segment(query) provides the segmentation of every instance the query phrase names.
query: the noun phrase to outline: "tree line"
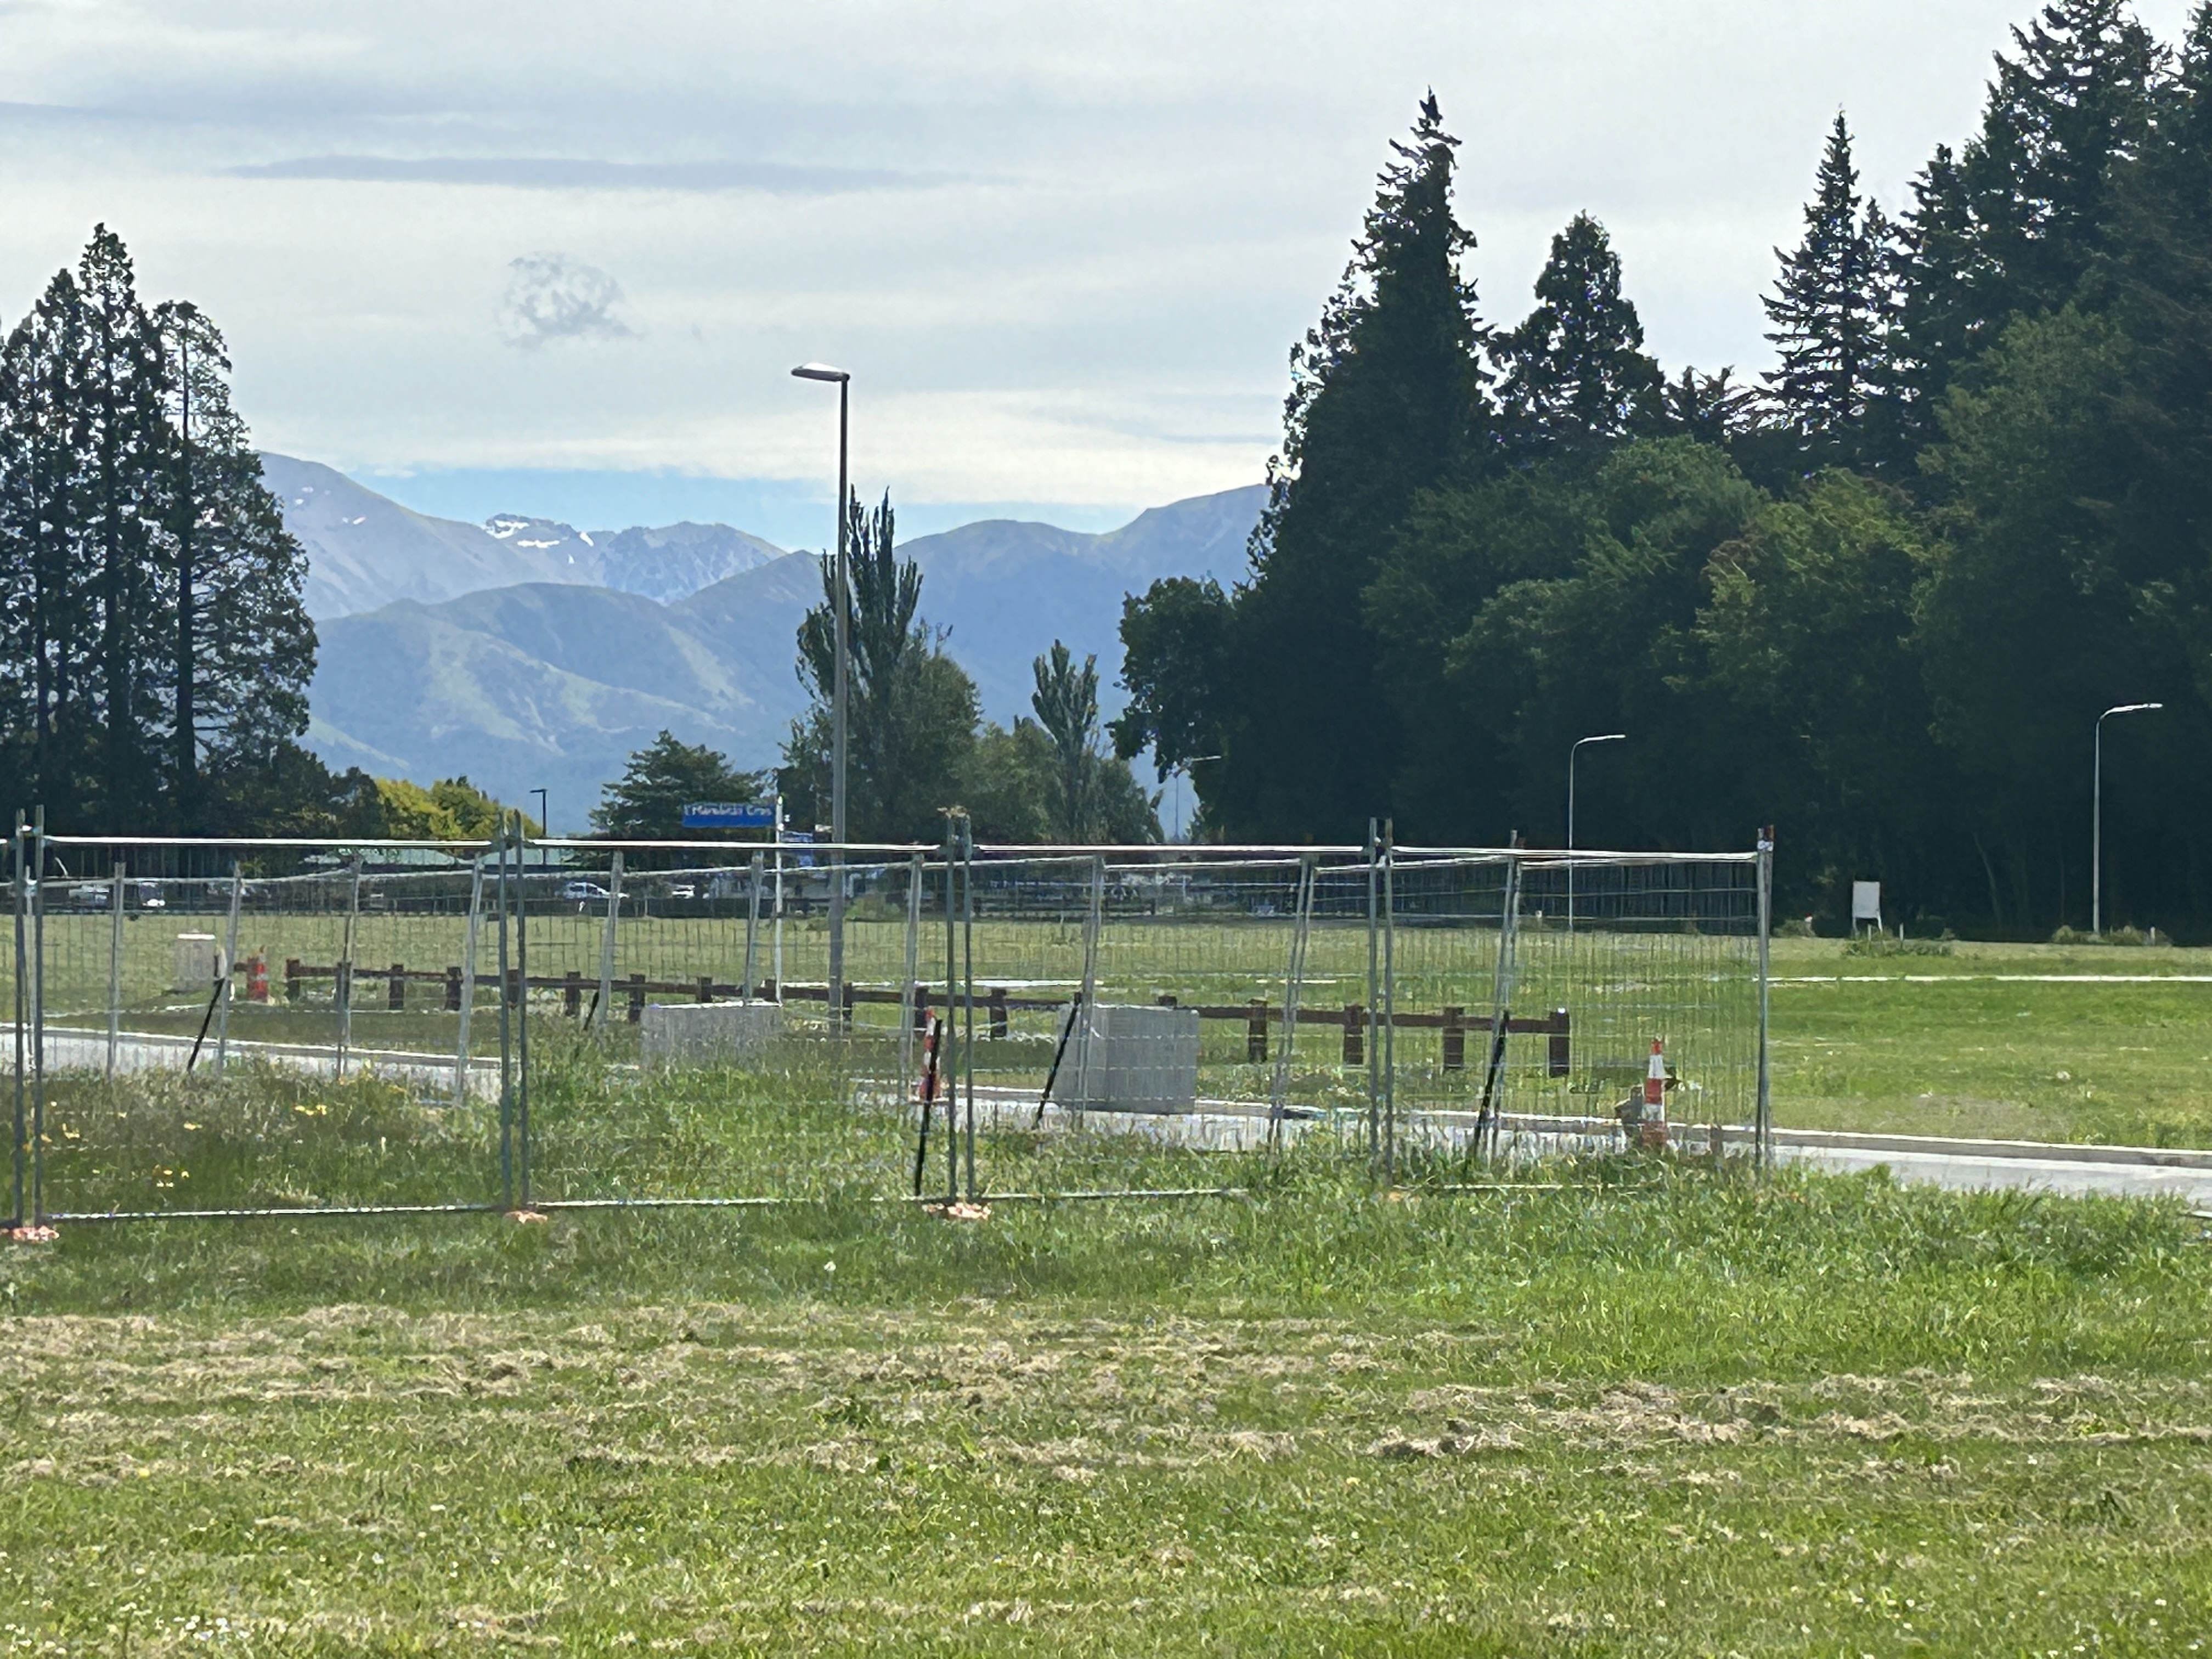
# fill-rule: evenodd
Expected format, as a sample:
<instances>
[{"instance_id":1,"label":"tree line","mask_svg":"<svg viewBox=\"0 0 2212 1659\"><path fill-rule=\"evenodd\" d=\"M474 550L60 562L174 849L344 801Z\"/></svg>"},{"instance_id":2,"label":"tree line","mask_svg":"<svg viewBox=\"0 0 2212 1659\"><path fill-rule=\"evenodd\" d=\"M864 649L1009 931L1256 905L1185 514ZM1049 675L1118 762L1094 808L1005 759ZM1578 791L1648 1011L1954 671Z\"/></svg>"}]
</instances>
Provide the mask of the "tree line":
<instances>
[{"instance_id":1,"label":"tree line","mask_svg":"<svg viewBox=\"0 0 2212 1659\"><path fill-rule=\"evenodd\" d=\"M0 802L45 805L52 830L116 833L323 833L356 830L380 811L374 781L356 771L336 778L301 744L316 637L300 599L307 559L265 487L245 422L231 403L224 339L215 322L190 301L143 302L123 241L100 226L75 267L60 270L0 348Z\"/></svg>"},{"instance_id":2,"label":"tree line","mask_svg":"<svg viewBox=\"0 0 2212 1659\"><path fill-rule=\"evenodd\" d=\"M1283 444L1240 582L1162 581L1124 606L1127 711L1114 728L1119 753L1188 768L1208 833L1225 838L1356 840L1380 816L1408 841L1561 842L1569 746L1583 736L1624 731L1630 740L1583 751L1577 830L1583 845L1741 848L1762 823L1779 825L1783 904L1841 918L1853 878L1883 879L1893 915L2023 935L2087 921L2093 725L2117 703L2166 705L2106 727L2106 918L2204 932L2212 914L2212 4L2197 8L2177 50L2163 48L2118 0L2052 0L1999 53L1977 133L1932 155L1893 214L1863 193L1844 115L1829 130L1797 245L1783 250L1765 307L1777 362L1758 385L1655 362L1605 228L1579 214L1556 236L1523 320L1487 324L1461 264L1475 240L1453 212L1454 139L1431 96L1385 171L1341 284L1294 351Z\"/></svg>"}]
</instances>

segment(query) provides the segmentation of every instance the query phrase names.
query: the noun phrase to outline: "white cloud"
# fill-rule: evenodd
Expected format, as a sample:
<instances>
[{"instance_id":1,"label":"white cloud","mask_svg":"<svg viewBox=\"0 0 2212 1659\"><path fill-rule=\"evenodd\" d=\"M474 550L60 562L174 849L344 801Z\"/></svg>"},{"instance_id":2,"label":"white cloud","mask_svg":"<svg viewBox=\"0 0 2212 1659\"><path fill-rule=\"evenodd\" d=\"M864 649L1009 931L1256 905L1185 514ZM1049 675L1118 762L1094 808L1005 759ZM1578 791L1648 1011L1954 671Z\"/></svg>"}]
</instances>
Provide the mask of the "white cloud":
<instances>
[{"instance_id":1,"label":"white cloud","mask_svg":"<svg viewBox=\"0 0 2212 1659\"><path fill-rule=\"evenodd\" d=\"M787 370L810 357L853 368L855 474L912 498L1147 502L1251 481L1274 446L1288 351L1336 280L1383 161L1431 85L1464 143L1459 191L1486 317L1517 319L1553 231L1583 209L1606 222L1662 360L1755 374L1768 357L1758 301L1776 244L1793 241L1829 119L1849 111L1869 186L1893 208L1934 145L1972 131L1995 52L2035 0L1124 0L1036 7L1009 0L653 0L611 15L587 0L393 0L349 7L278 0L33 0L0 9L0 326L13 321L101 220L127 238L149 293L197 299L229 334L243 408L270 446L350 466L668 467L735 477L817 477L836 416ZM563 250L562 272L525 289L489 328L521 249ZM509 349L504 340L604 340L627 331L623 350ZM2172 40L2188 0L2142 0L2143 19Z\"/></svg>"},{"instance_id":2,"label":"white cloud","mask_svg":"<svg viewBox=\"0 0 2212 1659\"><path fill-rule=\"evenodd\" d=\"M637 331L614 313L625 297L619 284L605 270L559 253L535 253L515 258L509 263L510 276L499 308L502 331L508 345L531 349L561 339L618 339L635 337Z\"/></svg>"}]
</instances>

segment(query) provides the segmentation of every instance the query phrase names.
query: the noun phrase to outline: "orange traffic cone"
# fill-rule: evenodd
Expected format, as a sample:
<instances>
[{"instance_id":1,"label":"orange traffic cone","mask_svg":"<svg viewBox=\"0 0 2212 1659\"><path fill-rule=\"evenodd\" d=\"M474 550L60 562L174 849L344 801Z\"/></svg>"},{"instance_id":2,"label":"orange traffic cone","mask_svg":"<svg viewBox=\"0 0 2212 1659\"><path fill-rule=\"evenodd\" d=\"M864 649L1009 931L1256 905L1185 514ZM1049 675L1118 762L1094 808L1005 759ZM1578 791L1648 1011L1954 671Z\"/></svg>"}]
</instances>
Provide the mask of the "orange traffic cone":
<instances>
[{"instance_id":1,"label":"orange traffic cone","mask_svg":"<svg viewBox=\"0 0 2212 1659\"><path fill-rule=\"evenodd\" d=\"M1665 1146L1667 1135L1664 1095L1668 1078L1662 1039L1653 1039L1643 1092L1642 1136L1645 1146L1655 1148Z\"/></svg>"},{"instance_id":2,"label":"orange traffic cone","mask_svg":"<svg viewBox=\"0 0 2212 1659\"><path fill-rule=\"evenodd\" d=\"M269 981L265 959L258 952L247 959L247 1000L265 1003L269 999Z\"/></svg>"}]
</instances>

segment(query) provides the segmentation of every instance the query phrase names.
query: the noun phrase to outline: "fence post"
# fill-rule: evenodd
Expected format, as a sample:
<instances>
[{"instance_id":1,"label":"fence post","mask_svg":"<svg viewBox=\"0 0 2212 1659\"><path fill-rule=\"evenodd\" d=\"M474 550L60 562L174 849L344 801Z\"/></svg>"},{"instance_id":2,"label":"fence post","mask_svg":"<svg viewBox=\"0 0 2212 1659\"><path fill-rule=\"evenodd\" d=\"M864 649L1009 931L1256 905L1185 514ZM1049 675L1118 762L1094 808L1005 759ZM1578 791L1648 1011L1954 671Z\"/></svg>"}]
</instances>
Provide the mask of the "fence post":
<instances>
[{"instance_id":1,"label":"fence post","mask_svg":"<svg viewBox=\"0 0 2212 1659\"><path fill-rule=\"evenodd\" d=\"M1553 1010L1552 1016L1552 1030L1547 1041L1547 1072L1552 1078L1565 1078L1571 1073L1571 1020L1570 1010L1564 1007Z\"/></svg>"},{"instance_id":2,"label":"fence post","mask_svg":"<svg viewBox=\"0 0 2212 1659\"><path fill-rule=\"evenodd\" d=\"M127 866L118 860L112 864L109 904L111 926L108 968L106 1037L105 1076L112 1081L115 1072L119 1039L121 975Z\"/></svg>"},{"instance_id":3,"label":"fence post","mask_svg":"<svg viewBox=\"0 0 2212 1659\"><path fill-rule=\"evenodd\" d=\"M601 948L594 1025L603 1030L611 1017L611 1000L617 924L622 902L624 867L623 853L618 849L611 854L607 909Z\"/></svg>"},{"instance_id":4,"label":"fence post","mask_svg":"<svg viewBox=\"0 0 2212 1659\"><path fill-rule=\"evenodd\" d=\"M640 1024L646 1002L646 975L641 970L630 975L629 997L628 1022L633 1024Z\"/></svg>"},{"instance_id":5,"label":"fence post","mask_svg":"<svg viewBox=\"0 0 2212 1659\"><path fill-rule=\"evenodd\" d=\"M223 1073L227 1060L228 1014L234 997L243 884L240 863L234 859L226 939L222 969L223 975L217 1012L217 1029L215 1069L218 1077Z\"/></svg>"},{"instance_id":6,"label":"fence post","mask_svg":"<svg viewBox=\"0 0 2212 1659\"><path fill-rule=\"evenodd\" d=\"M46 908L46 871L48 854L44 806L35 807L32 836L35 845L31 903L32 946L31 1007L33 1068L29 1158L31 1166L31 1224L45 1224L43 1171L45 1134L44 925Z\"/></svg>"},{"instance_id":7,"label":"fence post","mask_svg":"<svg viewBox=\"0 0 2212 1659\"><path fill-rule=\"evenodd\" d=\"M954 1116L961 1056L954 1014L958 1004L957 893L958 870L955 816L947 812L945 844L945 1006L939 1026L939 1064L948 1152L946 1201L957 1197L957 1139ZM948 1046L952 1049L953 1065L945 1064Z\"/></svg>"},{"instance_id":8,"label":"fence post","mask_svg":"<svg viewBox=\"0 0 2212 1659\"><path fill-rule=\"evenodd\" d=\"M1446 1071L1465 1070L1465 1009L1462 1006L1446 1005L1442 1011L1442 1068Z\"/></svg>"},{"instance_id":9,"label":"fence post","mask_svg":"<svg viewBox=\"0 0 2212 1659\"><path fill-rule=\"evenodd\" d=\"M1376 1024L1379 997L1379 895L1380 874L1376 819L1370 818L1365 843L1367 887L1367 981L1364 1016L1367 1076L1369 1150L1371 1164L1382 1158L1381 1119L1380 1048ZM1347 1024L1346 1057L1353 1057L1352 1039Z\"/></svg>"},{"instance_id":10,"label":"fence post","mask_svg":"<svg viewBox=\"0 0 2212 1659\"><path fill-rule=\"evenodd\" d=\"M1263 1063L1268 1059L1268 1038L1269 1011L1264 999L1250 999L1247 1005L1247 1063Z\"/></svg>"},{"instance_id":11,"label":"fence post","mask_svg":"<svg viewBox=\"0 0 2212 1659\"><path fill-rule=\"evenodd\" d=\"M986 1000L988 1019L988 1036L994 1040L1005 1040L1009 1034L1007 998L1007 990L1002 986L995 986L989 988Z\"/></svg>"},{"instance_id":12,"label":"fence post","mask_svg":"<svg viewBox=\"0 0 2212 1659\"><path fill-rule=\"evenodd\" d=\"M1380 995L1382 1002L1377 1030L1385 1186L1395 1184L1395 1144L1397 1127L1395 1109L1395 820L1385 819L1380 851L1382 891Z\"/></svg>"},{"instance_id":13,"label":"fence post","mask_svg":"<svg viewBox=\"0 0 2212 1659\"><path fill-rule=\"evenodd\" d=\"M444 1011L459 1013L462 1006L462 970L459 965L450 965L447 968L444 986Z\"/></svg>"},{"instance_id":14,"label":"fence post","mask_svg":"<svg viewBox=\"0 0 2212 1659\"><path fill-rule=\"evenodd\" d=\"M1346 1066L1363 1064L1364 1046L1363 1041L1365 1011L1359 1003L1346 1004L1343 1012L1343 1030L1341 1060Z\"/></svg>"},{"instance_id":15,"label":"fence post","mask_svg":"<svg viewBox=\"0 0 2212 1659\"><path fill-rule=\"evenodd\" d=\"M465 931L462 963L449 982L449 998L459 1016L456 1044L453 1100L456 1106L465 1105L471 1048L471 1026L476 993L478 941L484 880L484 857L480 853L472 860L470 898Z\"/></svg>"},{"instance_id":16,"label":"fence post","mask_svg":"<svg viewBox=\"0 0 2212 1659\"><path fill-rule=\"evenodd\" d=\"M750 860L748 886L748 909L745 935L743 980L741 993L742 1000L749 1003L755 998L756 944L760 909L761 888L763 876L763 857L759 852L755 852Z\"/></svg>"},{"instance_id":17,"label":"fence post","mask_svg":"<svg viewBox=\"0 0 2212 1659\"><path fill-rule=\"evenodd\" d=\"M28 1014L27 908L30 893L27 868L27 833L24 812L17 810L12 846L14 866L12 875L14 920L14 1076L11 1151L12 1194L10 1213L10 1227L21 1227L26 1221L24 1205L26 1139L27 1029Z\"/></svg>"},{"instance_id":18,"label":"fence post","mask_svg":"<svg viewBox=\"0 0 2212 1659\"><path fill-rule=\"evenodd\" d=\"M965 1074L965 1156L968 1195L971 1204L977 1197L975 1163L976 1115L975 1091L973 868L975 846L970 817L963 810L958 818L963 861L963 1057Z\"/></svg>"},{"instance_id":19,"label":"fence post","mask_svg":"<svg viewBox=\"0 0 2212 1659\"><path fill-rule=\"evenodd\" d=\"M1105 865L1103 854L1092 856L1084 948L1083 982L1080 988L1081 1006L1077 1018L1075 1074L1079 1079L1092 1077L1092 1060L1089 1052L1093 1030L1100 1028L1096 1012L1098 958L1103 930Z\"/></svg>"},{"instance_id":20,"label":"fence post","mask_svg":"<svg viewBox=\"0 0 2212 1659\"><path fill-rule=\"evenodd\" d=\"M1773 1156L1769 1031L1770 994L1770 953L1774 827L1771 825L1764 827L1757 842L1758 955L1758 1045L1754 1136L1754 1166L1764 1171L1771 1168Z\"/></svg>"},{"instance_id":21,"label":"fence post","mask_svg":"<svg viewBox=\"0 0 2212 1659\"><path fill-rule=\"evenodd\" d=\"M342 1080L349 1047L353 957L356 939L362 870L361 853L357 849L351 854L348 906L345 916L341 959L337 965L337 1048L333 1077Z\"/></svg>"},{"instance_id":22,"label":"fence post","mask_svg":"<svg viewBox=\"0 0 2212 1659\"><path fill-rule=\"evenodd\" d=\"M530 1110L530 1054L528 1005L526 879L524 863L527 842L526 821L518 808L515 813L514 841L516 879L514 888L516 972L518 988L516 1030L517 1078L515 1118L516 1151L516 1206L526 1213L531 1206L532 1129Z\"/></svg>"},{"instance_id":23,"label":"fence post","mask_svg":"<svg viewBox=\"0 0 2212 1659\"><path fill-rule=\"evenodd\" d=\"M702 975L697 978L695 999L698 1004L710 1004L713 1000L713 987L711 975Z\"/></svg>"},{"instance_id":24,"label":"fence post","mask_svg":"<svg viewBox=\"0 0 2212 1659\"><path fill-rule=\"evenodd\" d=\"M1314 896L1318 872L1313 855L1302 856L1298 869L1295 917L1284 987L1282 1046L1277 1056L1271 1097L1270 1146L1279 1145L1281 1122L1287 1107L1287 1094L1295 1054L1297 1028Z\"/></svg>"},{"instance_id":25,"label":"fence post","mask_svg":"<svg viewBox=\"0 0 2212 1659\"><path fill-rule=\"evenodd\" d=\"M563 987L563 1014L571 1018L580 1018L582 1011L581 989L582 981L580 970L570 967L565 973Z\"/></svg>"},{"instance_id":26,"label":"fence post","mask_svg":"<svg viewBox=\"0 0 2212 1659\"><path fill-rule=\"evenodd\" d=\"M499 1131L501 1208L513 1210L513 996L510 969L508 855L509 828L507 815L502 811L494 849L498 860L496 896L496 947L498 981L498 1028L500 1065Z\"/></svg>"},{"instance_id":27,"label":"fence post","mask_svg":"<svg viewBox=\"0 0 2212 1659\"><path fill-rule=\"evenodd\" d=\"M1517 940L1520 884L1519 832L1514 831L1506 856L1498 956L1493 975L1493 996L1488 1058L1475 1133L1478 1146L1494 1154L1501 1139L1502 1106L1497 1093L1505 1058L1511 999L1517 963Z\"/></svg>"},{"instance_id":28,"label":"fence post","mask_svg":"<svg viewBox=\"0 0 2212 1659\"><path fill-rule=\"evenodd\" d=\"M912 1056L916 1013L916 975L918 969L919 932L923 874L921 855L917 852L910 857L908 902L904 945L900 1017L898 1099L902 1103L909 1097L912 1078ZM755 854L755 879L757 884L760 858ZM750 963L750 930L748 933L748 975Z\"/></svg>"}]
</instances>

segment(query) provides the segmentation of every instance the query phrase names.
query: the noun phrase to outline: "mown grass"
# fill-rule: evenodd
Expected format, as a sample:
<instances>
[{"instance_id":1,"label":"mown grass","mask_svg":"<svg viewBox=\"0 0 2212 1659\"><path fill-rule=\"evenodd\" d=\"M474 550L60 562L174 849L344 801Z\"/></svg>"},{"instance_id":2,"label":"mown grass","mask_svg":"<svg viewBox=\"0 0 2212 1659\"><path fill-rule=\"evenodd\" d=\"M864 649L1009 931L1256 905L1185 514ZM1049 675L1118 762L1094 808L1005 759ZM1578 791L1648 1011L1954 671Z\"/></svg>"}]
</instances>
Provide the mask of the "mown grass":
<instances>
[{"instance_id":1,"label":"mown grass","mask_svg":"<svg viewBox=\"0 0 2212 1659\"><path fill-rule=\"evenodd\" d=\"M599 1180L785 1182L805 1203L754 1212L567 1212L527 1224L492 1215L79 1225L0 1256L0 1632L17 1650L289 1653L542 1646L592 1652L1843 1653L2188 1652L2212 1630L2212 1253L2175 1206L1898 1188L1882 1178L1772 1177L1673 1158L1559 1164L1482 1192L1376 1188L1360 1159L1312 1142L1279 1160L1203 1158L1102 1138L986 1145L986 1171L1076 1178L1206 1173L1244 1195L1166 1203L1007 1204L965 1222L895 1202L911 1141L838 1103L847 1079L824 1068L610 1078L549 1037L538 1103L549 1171L587 1156ZM487 1149L483 1119L414 1105L385 1085L246 1073L156 1085L145 1117L230 1149L204 1179L332 1194L390 1189ZM55 1159L119 1158L123 1134L90 1117ZM88 1079L75 1112L117 1111L122 1096Z\"/></svg>"},{"instance_id":2,"label":"mown grass","mask_svg":"<svg viewBox=\"0 0 2212 1659\"><path fill-rule=\"evenodd\" d=\"M1773 1001L1774 1091L1778 1121L1789 1125L1923 1133L2212 1147L2212 986L2180 977L2212 973L2212 951L1957 944L1947 957L1853 957L1836 941L1782 940L1776 943ZM2152 975L2151 982L2096 982L2097 975ZM2054 975L2044 981L1998 975Z\"/></svg>"}]
</instances>

